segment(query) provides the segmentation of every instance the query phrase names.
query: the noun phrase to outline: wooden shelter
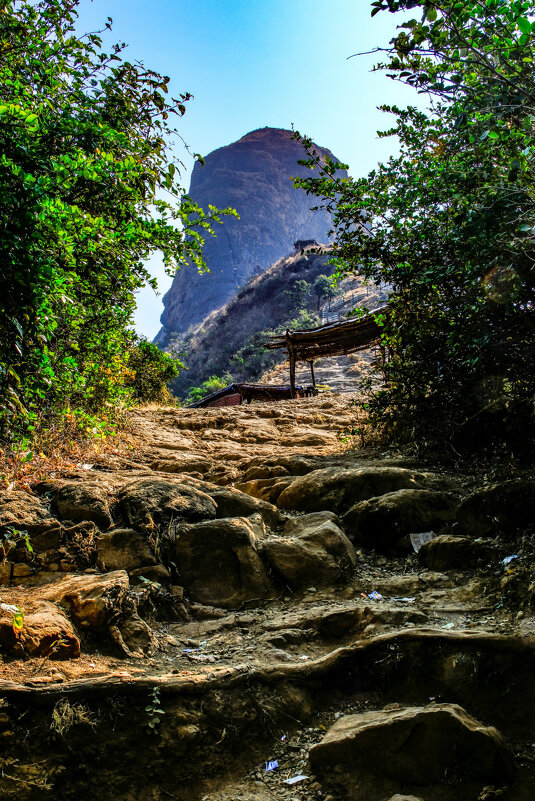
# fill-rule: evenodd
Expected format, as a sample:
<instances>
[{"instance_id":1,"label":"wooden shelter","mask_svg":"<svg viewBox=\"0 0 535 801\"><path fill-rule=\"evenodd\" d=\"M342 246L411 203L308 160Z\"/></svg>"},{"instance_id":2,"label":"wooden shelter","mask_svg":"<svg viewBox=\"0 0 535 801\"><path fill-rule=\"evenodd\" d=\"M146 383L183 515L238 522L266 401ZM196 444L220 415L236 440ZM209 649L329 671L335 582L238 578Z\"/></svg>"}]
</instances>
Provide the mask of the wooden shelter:
<instances>
[{"instance_id":1,"label":"wooden shelter","mask_svg":"<svg viewBox=\"0 0 535 801\"><path fill-rule=\"evenodd\" d=\"M296 396L296 393L304 393L303 387L294 387L293 389L289 386L276 386L260 384L233 383L224 388L213 393L190 405L188 408L217 407L242 404L244 400L249 404L252 400L275 401L289 399Z\"/></svg>"},{"instance_id":2,"label":"wooden shelter","mask_svg":"<svg viewBox=\"0 0 535 801\"><path fill-rule=\"evenodd\" d=\"M315 387L314 360L321 357L337 356L350 354L366 348L380 339L382 329L377 320L378 316L388 314L388 305L384 305L359 318L354 318L324 325L310 330L293 331L288 328L284 335L276 335L263 346L268 349L287 349L290 365L290 386L292 397L296 397L297 389L295 385L295 366L297 361L304 361L310 365L313 389Z\"/></svg>"}]
</instances>

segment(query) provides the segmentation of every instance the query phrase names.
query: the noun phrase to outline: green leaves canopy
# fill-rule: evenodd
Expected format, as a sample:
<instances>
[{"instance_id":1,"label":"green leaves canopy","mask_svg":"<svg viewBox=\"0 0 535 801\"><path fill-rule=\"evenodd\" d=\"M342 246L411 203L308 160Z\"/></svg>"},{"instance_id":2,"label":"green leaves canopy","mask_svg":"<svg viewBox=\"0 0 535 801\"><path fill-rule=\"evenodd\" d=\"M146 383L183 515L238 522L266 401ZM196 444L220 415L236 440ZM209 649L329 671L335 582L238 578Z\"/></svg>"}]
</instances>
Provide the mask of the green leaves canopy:
<instances>
[{"instance_id":1,"label":"green leaves canopy","mask_svg":"<svg viewBox=\"0 0 535 801\"><path fill-rule=\"evenodd\" d=\"M189 95L168 98L169 78L121 58L122 45L105 54L99 34L80 36L75 31L77 0L44 0L38 3L4 0L0 5L0 183L0 386L1 430L34 423L44 411L67 403L94 410L123 397L126 372L125 352L132 338L128 330L135 304L135 290L152 281L143 263L152 252L159 251L170 272L191 260L203 269L201 247L212 223L220 220L216 208L207 215L184 195L171 148L173 133L172 120L183 115Z\"/></svg>"},{"instance_id":2,"label":"green leaves canopy","mask_svg":"<svg viewBox=\"0 0 535 801\"><path fill-rule=\"evenodd\" d=\"M385 326L384 343L392 354L386 387L371 400L372 419L391 435L450 445L455 449L505 443L512 447L531 447L535 385L534 320L534 290L535 176L534 167L535 83L533 69L535 34L529 19L535 9L533 2L449 0L376 0L372 12L417 10L421 18L404 20L378 68L430 96L430 111L382 107L395 116L395 126L380 136L398 136L401 153L360 180L337 180L333 164L319 164L310 151L308 164L319 169L319 177L300 182L308 191L322 196L336 213L337 261L341 272L356 271L391 285L391 314Z\"/></svg>"}]
</instances>

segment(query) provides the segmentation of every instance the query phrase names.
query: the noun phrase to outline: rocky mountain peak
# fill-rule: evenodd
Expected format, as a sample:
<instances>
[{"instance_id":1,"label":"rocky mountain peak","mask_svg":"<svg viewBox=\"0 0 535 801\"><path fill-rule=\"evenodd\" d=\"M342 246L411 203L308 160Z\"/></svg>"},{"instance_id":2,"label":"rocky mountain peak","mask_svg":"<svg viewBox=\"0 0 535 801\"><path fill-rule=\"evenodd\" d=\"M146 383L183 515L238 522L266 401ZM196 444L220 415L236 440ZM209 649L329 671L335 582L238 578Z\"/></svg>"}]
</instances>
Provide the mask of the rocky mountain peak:
<instances>
[{"instance_id":1,"label":"rocky mountain peak","mask_svg":"<svg viewBox=\"0 0 535 801\"><path fill-rule=\"evenodd\" d=\"M308 239L327 244L332 221L331 215L323 210L316 212L309 210L313 203L304 191L293 187L292 177L307 175L308 169L296 163L306 155L301 144L293 139L291 131L267 127L250 132L234 143L217 149L206 157L204 166L197 162L193 171L189 193L190 197L205 209L211 204L223 208L230 206L238 211L241 219L227 218L216 230L217 238L207 239L204 256L211 272L200 275L192 265L178 273L164 298L163 327L156 340L163 343L172 331L186 331L191 325L200 322L209 312L222 306L255 273L261 272L278 259L292 251L294 242ZM318 155L337 160L328 149L315 145Z\"/></svg>"}]
</instances>

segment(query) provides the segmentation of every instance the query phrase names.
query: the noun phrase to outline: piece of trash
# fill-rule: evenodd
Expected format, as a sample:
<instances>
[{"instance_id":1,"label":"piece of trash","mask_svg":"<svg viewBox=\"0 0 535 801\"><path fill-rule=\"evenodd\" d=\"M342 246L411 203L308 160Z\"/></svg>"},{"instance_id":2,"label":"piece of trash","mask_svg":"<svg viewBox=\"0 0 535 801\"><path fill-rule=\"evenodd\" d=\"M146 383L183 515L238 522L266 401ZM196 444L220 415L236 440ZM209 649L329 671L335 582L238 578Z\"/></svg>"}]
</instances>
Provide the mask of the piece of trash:
<instances>
[{"instance_id":1,"label":"piece of trash","mask_svg":"<svg viewBox=\"0 0 535 801\"><path fill-rule=\"evenodd\" d=\"M362 592L361 595L361 597L367 598L367 597L366 593Z\"/></svg>"},{"instance_id":2,"label":"piece of trash","mask_svg":"<svg viewBox=\"0 0 535 801\"><path fill-rule=\"evenodd\" d=\"M414 597L394 597L389 600L400 602L412 603L415 602L416 598Z\"/></svg>"},{"instance_id":3,"label":"piece of trash","mask_svg":"<svg viewBox=\"0 0 535 801\"><path fill-rule=\"evenodd\" d=\"M308 779L309 777L305 775L301 774L300 774L284 780L283 779L283 783L289 785L293 785L297 783Z\"/></svg>"},{"instance_id":4,"label":"piece of trash","mask_svg":"<svg viewBox=\"0 0 535 801\"><path fill-rule=\"evenodd\" d=\"M182 648L182 653L189 653L198 652L199 650L199 648L184 648L183 650Z\"/></svg>"},{"instance_id":5,"label":"piece of trash","mask_svg":"<svg viewBox=\"0 0 535 801\"><path fill-rule=\"evenodd\" d=\"M299 659L304 660L308 660L310 657L307 655L303 654L299 656Z\"/></svg>"},{"instance_id":6,"label":"piece of trash","mask_svg":"<svg viewBox=\"0 0 535 801\"><path fill-rule=\"evenodd\" d=\"M511 563L514 559L519 559L519 554L515 554L504 558L502 561L504 565L505 566L506 566Z\"/></svg>"},{"instance_id":7,"label":"piece of trash","mask_svg":"<svg viewBox=\"0 0 535 801\"><path fill-rule=\"evenodd\" d=\"M24 627L24 615L22 610L17 606L13 604L0 603L0 608L5 611L12 615L12 627L15 634L19 634Z\"/></svg>"},{"instance_id":8,"label":"piece of trash","mask_svg":"<svg viewBox=\"0 0 535 801\"><path fill-rule=\"evenodd\" d=\"M376 591L371 591L373 592L369 593L367 597L374 600L379 600L383 599L383 596L381 594Z\"/></svg>"},{"instance_id":9,"label":"piece of trash","mask_svg":"<svg viewBox=\"0 0 535 801\"><path fill-rule=\"evenodd\" d=\"M427 543L433 539L437 536L434 531L428 531L430 532L412 533L410 535L410 539L413 549L417 554L423 544Z\"/></svg>"},{"instance_id":10,"label":"piece of trash","mask_svg":"<svg viewBox=\"0 0 535 801\"><path fill-rule=\"evenodd\" d=\"M455 625L454 622L450 622L442 626L443 629L450 629L454 628Z\"/></svg>"},{"instance_id":11,"label":"piece of trash","mask_svg":"<svg viewBox=\"0 0 535 801\"><path fill-rule=\"evenodd\" d=\"M286 741L287 737L287 735L285 734L283 735L282 735L280 739L281 739L281 743L282 742Z\"/></svg>"},{"instance_id":12,"label":"piece of trash","mask_svg":"<svg viewBox=\"0 0 535 801\"><path fill-rule=\"evenodd\" d=\"M211 654L186 654L187 658L192 661L201 662L208 662L213 663L217 661L215 656Z\"/></svg>"},{"instance_id":13,"label":"piece of trash","mask_svg":"<svg viewBox=\"0 0 535 801\"><path fill-rule=\"evenodd\" d=\"M266 762L265 765L265 772L269 772L277 768L278 768L279 764L277 760L271 760L273 761Z\"/></svg>"}]
</instances>

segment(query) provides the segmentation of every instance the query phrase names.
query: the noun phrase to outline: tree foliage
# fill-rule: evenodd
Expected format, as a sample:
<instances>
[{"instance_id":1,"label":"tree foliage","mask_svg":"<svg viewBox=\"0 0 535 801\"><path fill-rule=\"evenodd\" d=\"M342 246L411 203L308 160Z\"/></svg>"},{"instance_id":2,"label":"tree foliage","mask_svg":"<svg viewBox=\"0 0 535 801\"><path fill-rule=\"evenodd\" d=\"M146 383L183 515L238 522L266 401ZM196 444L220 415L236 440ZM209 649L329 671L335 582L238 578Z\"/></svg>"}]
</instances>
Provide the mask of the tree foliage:
<instances>
[{"instance_id":1,"label":"tree foliage","mask_svg":"<svg viewBox=\"0 0 535 801\"><path fill-rule=\"evenodd\" d=\"M135 291L146 283L154 283L143 264L151 252L159 251L170 272L190 260L202 268L201 245L213 222L220 221L216 208L206 214L185 197L179 183L179 167L172 153L173 119L184 114L187 93L174 100L168 96L169 78L123 58L121 44L105 53L98 32L79 37L75 29L77 0L42 0L36 3L17 0L2 0L0 7L0 183L0 399L0 434L35 426L43 414L71 405L94 412L106 404L116 404L128 394L128 351L134 344L129 327L135 305Z\"/></svg>"},{"instance_id":2,"label":"tree foliage","mask_svg":"<svg viewBox=\"0 0 535 801\"><path fill-rule=\"evenodd\" d=\"M429 110L382 108L395 116L395 126L379 135L399 137L400 153L362 179L338 180L330 162L320 164L305 137L309 165L320 169L319 176L298 182L310 192L322 196L335 212L337 235L336 257L340 272L357 271L391 285L391 310L384 326L383 343L392 354L386 387L371 400L371 419L392 435L451 445L455 449L505 443L513 447L532 447L535 382L534 318L535 164L535 79L534 75L535 43L534 3L501 0L375 0L372 13L413 11L419 18L404 19L389 47L377 51L386 54L376 68L428 95Z\"/></svg>"},{"instance_id":3,"label":"tree foliage","mask_svg":"<svg viewBox=\"0 0 535 801\"><path fill-rule=\"evenodd\" d=\"M184 366L182 362L159 349L156 345L140 337L136 344L128 351L128 370L130 374L125 383L131 390L133 401L140 403L163 402L171 399L171 395L167 389L169 382L176 377Z\"/></svg>"}]
</instances>

